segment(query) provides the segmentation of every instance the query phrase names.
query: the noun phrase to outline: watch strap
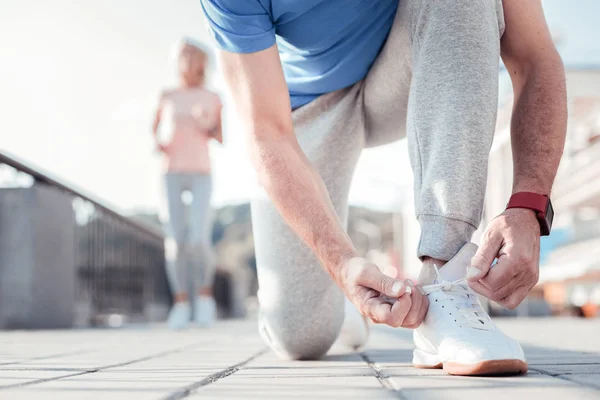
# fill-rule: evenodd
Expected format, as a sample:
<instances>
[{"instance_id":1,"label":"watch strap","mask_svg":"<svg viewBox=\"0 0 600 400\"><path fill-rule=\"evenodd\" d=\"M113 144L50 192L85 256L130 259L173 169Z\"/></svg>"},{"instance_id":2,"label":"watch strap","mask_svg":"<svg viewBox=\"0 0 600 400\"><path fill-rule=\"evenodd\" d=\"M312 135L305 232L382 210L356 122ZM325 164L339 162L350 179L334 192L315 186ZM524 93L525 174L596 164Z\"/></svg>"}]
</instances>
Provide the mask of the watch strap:
<instances>
[{"instance_id":1,"label":"watch strap","mask_svg":"<svg viewBox=\"0 0 600 400\"><path fill-rule=\"evenodd\" d=\"M512 195L510 199L506 208L524 208L531 209L539 213L543 213L545 214L547 206L548 201L548 197L537 193L529 192L519 192Z\"/></svg>"}]
</instances>

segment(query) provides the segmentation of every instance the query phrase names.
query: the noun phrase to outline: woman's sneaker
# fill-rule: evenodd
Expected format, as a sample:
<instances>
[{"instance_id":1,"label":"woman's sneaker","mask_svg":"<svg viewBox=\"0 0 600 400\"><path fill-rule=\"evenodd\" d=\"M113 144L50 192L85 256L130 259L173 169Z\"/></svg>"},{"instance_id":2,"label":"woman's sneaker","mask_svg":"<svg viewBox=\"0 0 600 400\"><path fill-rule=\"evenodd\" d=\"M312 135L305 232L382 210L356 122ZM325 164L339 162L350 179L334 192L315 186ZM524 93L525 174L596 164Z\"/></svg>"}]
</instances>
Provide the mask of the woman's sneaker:
<instances>
[{"instance_id":1,"label":"woman's sneaker","mask_svg":"<svg viewBox=\"0 0 600 400\"><path fill-rule=\"evenodd\" d=\"M195 310L194 320L196 324L202 327L211 327L216 319L217 311L216 303L213 297L205 296L198 296L195 301Z\"/></svg>"},{"instance_id":2,"label":"woman's sneaker","mask_svg":"<svg viewBox=\"0 0 600 400\"><path fill-rule=\"evenodd\" d=\"M469 243L464 246L459 253L440 270L436 270L437 278L434 284L422 287L429 298L430 306L425 319L419 328L415 329L413 335L416 349L413 354L413 364L420 368L442 368L451 375L497 375L520 374L526 373L528 367L521 346L498 329L482 307L477 296L469 286L465 278L466 272L477 249L476 245Z\"/></svg>"},{"instance_id":3,"label":"woman's sneaker","mask_svg":"<svg viewBox=\"0 0 600 400\"><path fill-rule=\"evenodd\" d=\"M191 314L191 310L189 302L176 302L170 310L167 322L169 327L176 330L183 329L187 327L189 323Z\"/></svg>"}]
</instances>

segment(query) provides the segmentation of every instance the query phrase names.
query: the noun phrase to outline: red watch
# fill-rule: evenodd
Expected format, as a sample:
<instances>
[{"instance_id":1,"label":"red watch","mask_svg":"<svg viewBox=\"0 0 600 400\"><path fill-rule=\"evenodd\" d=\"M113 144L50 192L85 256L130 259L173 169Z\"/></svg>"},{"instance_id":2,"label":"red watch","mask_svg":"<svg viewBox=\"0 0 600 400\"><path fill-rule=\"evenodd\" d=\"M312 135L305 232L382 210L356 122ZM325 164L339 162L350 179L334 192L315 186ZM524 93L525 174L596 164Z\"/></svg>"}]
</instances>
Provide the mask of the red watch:
<instances>
[{"instance_id":1,"label":"red watch","mask_svg":"<svg viewBox=\"0 0 600 400\"><path fill-rule=\"evenodd\" d=\"M536 214L540 227L541 236L548 236L550 233L554 216L554 212L552 204L548 196L530 192L519 192L512 195L506 208L508 209L513 208L524 208L533 210Z\"/></svg>"}]
</instances>

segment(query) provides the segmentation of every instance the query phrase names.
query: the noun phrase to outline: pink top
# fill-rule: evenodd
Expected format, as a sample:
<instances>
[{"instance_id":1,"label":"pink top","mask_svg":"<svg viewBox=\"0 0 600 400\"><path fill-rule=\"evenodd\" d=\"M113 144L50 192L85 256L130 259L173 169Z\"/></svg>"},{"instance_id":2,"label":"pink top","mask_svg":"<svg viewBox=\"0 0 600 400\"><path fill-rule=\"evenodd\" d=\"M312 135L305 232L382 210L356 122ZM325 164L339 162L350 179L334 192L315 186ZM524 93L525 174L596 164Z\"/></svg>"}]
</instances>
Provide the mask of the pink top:
<instances>
[{"instance_id":1,"label":"pink top","mask_svg":"<svg viewBox=\"0 0 600 400\"><path fill-rule=\"evenodd\" d=\"M168 172L182 172L189 173L210 174L211 166L208 145L211 130L216 128L221 117L221 103L218 95L203 88L192 88L190 89L177 89L163 93L160 106L169 120L169 131L167 136L171 140L166 144L165 161L165 167Z\"/></svg>"}]
</instances>

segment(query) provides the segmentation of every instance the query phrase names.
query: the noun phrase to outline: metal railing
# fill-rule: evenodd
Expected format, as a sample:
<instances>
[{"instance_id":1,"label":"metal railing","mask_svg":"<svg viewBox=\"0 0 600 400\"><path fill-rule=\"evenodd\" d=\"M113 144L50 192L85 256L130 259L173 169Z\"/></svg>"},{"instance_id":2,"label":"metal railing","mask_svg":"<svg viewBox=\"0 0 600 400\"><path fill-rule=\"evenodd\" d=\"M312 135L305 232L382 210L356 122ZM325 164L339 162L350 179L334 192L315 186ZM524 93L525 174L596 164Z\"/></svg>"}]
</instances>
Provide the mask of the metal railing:
<instances>
[{"instance_id":1,"label":"metal railing","mask_svg":"<svg viewBox=\"0 0 600 400\"><path fill-rule=\"evenodd\" d=\"M132 320L143 321L148 319L148 306L153 304L168 310L172 300L165 270L164 247L163 234L159 228L127 216L120 212L114 207L32 165L0 151L0 178L18 185L26 186L46 185L68 194L72 201L74 217L66 223L75 223L74 232L75 266L75 299L78 306L83 305L89 309L88 324L102 324L107 321L102 317L117 314Z\"/></svg>"}]
</instances>

